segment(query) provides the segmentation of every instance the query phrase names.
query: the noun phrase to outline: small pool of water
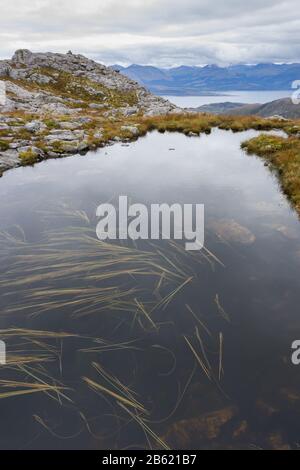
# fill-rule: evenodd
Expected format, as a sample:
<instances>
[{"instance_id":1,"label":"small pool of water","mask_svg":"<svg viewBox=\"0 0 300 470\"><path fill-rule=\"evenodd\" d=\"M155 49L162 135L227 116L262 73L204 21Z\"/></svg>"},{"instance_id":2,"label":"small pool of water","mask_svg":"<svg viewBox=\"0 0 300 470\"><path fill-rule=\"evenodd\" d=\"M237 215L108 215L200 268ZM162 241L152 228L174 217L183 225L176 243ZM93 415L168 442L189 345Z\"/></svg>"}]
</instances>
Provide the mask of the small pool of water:
<instances>
[{"instance_id":1,"label":"small pool of water","mask_svg":"<svg viewBox=\"0 0 300 470\"><path fill-rule=\"evenodd\" d=\"M93 448L97 449L150 448L245 448L296 447L300 441L300 414L299 369L291 363L291 343L300 337L299 303L300 255L300 228L298 218L281 191L277 179L258 157L246 155L240 148L241 142L258 134L254 131L237 133L215 130L211 134L188 138L183 135L152 133L127 146L119 144L85 155L43 162L33 167L21 168L5 173L0 182L0 271L1 311L0 338L6 342L8 364L0 367L1 448ZM165 241L101 243L96 238L96 207L103 202L117 202L119 195L127 195L133 203L189 203L205 205L205 250L187 253L181 244ZM214 416L213 425L207 415Z\"/></svg>"}]
</instances>

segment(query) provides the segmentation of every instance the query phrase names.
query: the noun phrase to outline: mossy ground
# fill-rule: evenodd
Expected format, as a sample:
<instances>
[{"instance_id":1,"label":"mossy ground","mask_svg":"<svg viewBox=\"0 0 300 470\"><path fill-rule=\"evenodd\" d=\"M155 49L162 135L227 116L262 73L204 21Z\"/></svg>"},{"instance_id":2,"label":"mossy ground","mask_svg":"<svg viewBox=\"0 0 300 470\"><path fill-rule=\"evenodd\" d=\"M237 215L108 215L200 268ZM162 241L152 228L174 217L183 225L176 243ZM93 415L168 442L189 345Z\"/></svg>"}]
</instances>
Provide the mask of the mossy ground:
<instances>
[{"instance_id":1,"label":"mossy ground","mask_svg":"<svg viewBox=\"0 0 300 470\"><path fill-rule=\"evenodd\" d=\"M291 137L285 138L278 136L272 136L263 134L245 142L241 146L250 154L255 154L263 158L267 162L271 164L273 169L277 172L283 190L288 197L292 204L300 215L300 139L296 137Z\"/></svg>"}]
</instances>

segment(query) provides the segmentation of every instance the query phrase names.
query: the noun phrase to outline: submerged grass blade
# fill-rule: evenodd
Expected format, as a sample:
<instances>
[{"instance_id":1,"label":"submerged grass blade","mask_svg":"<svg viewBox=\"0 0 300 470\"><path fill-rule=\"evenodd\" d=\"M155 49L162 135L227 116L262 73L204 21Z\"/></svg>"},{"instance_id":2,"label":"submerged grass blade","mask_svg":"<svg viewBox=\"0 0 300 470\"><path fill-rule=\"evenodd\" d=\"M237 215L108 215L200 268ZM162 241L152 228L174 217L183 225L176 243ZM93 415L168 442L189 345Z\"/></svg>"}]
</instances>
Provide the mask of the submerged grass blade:
<instances>
[{"instance_id":1,"label":"submerged grass blade","mask_svg":"<svg viewBox=\"0 0 300 470\"><path fill-rule=\"evenodd\" d=\"M209 380L213 380L212 379L210 372L205 365L196 351L191 343L185 335L184 338L186 342L191 350L198 363L204 372L205 374L209 379Z\"/></svg>"},{"instance_id":2,"label":"submerged grass blade","mask_svg":"<svg viewBox=\"0 0 300 470\"><path fill-rule=\"evenodd\" d=\"M151 429L140 417L140 416L135 414L130 410L122 403L118 403L120 407L128 413L132 418L134 420L140 425L143 430L144 431L158 443L163 449L167 450L171 450L169 446L152 430Z\"/></svg>"},{"instance_id":3,"label":"submerged grass blade","mask_svg":"<svg viewBox=\"0 0 300 470\"><path fill-rule=\"evenodd\" d=\"M219 381L221 381L222 374L224 374L223 365L223 334L224 333L220 332L219 337Z\"/></svg>"},{"instance_id":4,"label":"submerged grass blade","mask_svg":"<svg viewBox=\"0 0 300 470\"><path fill-rule=\"evenodd\" d=\"M142 406L138 404L134 401L134 402L111 390L86 377L83 377L84 382L92 389L97 392L106 394L119 401L135 409L139 409L142 413L146 411Z\"/></svg>"},{"instance_id":5,"label":"submerged grass blade","mask_svg":"<svg viewBox=\"0 0 300 470\"><path fill-rule=\"evenodd\" d=\"M216 304L219 312L222 317L228 322L231 322L229 315L226 312L222 306L219 299L219 295L217 294L216 293L215 302Z\"/></svg>"}]
</instances>

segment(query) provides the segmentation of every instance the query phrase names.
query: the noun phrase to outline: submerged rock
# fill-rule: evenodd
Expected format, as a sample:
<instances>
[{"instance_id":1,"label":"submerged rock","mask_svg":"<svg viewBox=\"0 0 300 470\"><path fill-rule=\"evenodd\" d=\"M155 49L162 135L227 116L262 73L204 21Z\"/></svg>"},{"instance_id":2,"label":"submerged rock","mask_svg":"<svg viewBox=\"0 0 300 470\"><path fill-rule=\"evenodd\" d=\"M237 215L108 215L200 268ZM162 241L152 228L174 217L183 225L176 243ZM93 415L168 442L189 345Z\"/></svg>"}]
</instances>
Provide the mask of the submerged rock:
<instances>
[{"instance_id":1,"label":"submerged rock","mask_svg":"<svg viewBox=\"0 0 300 470\"><path fill-rule=\"evenodd\" d=\"M300 238L300 230L295 230L297 229L289 227L282 225L278 225L280 226L276 226L276 230L280 233L285 237L291 240L295 240Z\"/></svg>"},{"instance_id":2,"label":"submerged rock","mask_svg":"<svg viewBox=\"0 0 300 470\"><path fill-rule=\"evenodd\" d=\"M270 434L267 439L267 444L269 449L274 450L291 450L291 449L290 445L286 442L285 441L281 433L279 431Z\"/></svg>"},{"instance_id":3,"label":"submerged rock","mask_svg":"<svg viewBox=\"0 0 300 470\"><path fill-rule=\"evenodd\" d=\"M247 228L241 225L233 219L220 219L209 222L209 226L217 235L217 236L226 241L231 242L249 245L255 242L256 238L254 234Z\"/></svg>"},{"instance_id":4,"label":"submerged rock","mask_svg":"<svg viewBox=\"0 0 300 470\"><path fill-rule=\"evenodd\" d=\"M202 441L212 441L216 439L220 436L223 426L231 420L237 413L237 408L230 406L225 408L190 419L178 421L172 425L163 438L164 441L173 448L178 449L186 449L197 448Z\"/></svg>"},{"instance_id":5,"label":"submerged rock","mask_svg":"<svg viewBox=\"0 0 300 470\"><path fill-rule=\"evenodd\" d=\"M256 203L252 206L254 207L256 211L258 211L262 213L269 213L278 211L278 206L277 206L274 204L264 201L260 201Z\"/></svg>"}]
</instances>

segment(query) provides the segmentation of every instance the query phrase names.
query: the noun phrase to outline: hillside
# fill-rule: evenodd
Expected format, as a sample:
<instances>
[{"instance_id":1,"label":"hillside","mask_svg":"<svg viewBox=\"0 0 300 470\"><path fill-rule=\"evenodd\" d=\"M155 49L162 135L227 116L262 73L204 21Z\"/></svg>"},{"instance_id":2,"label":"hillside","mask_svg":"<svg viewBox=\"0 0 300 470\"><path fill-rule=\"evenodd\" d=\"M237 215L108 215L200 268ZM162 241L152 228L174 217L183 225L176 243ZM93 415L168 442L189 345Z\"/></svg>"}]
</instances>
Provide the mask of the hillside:
<instances>
[{"instance_id":1,"label":"hillside","mask_svg":"<svg viewBox=\"0 0 300 470\"><path fill-rule=\"evenodd\" d=\"M209 65L202 67L195 67L183 66L167 69L161 69L154 67L135 65L127 67L114 66L113 68L120 70L123 75L134 79L154 93L164 95L200 95L207 92L241 90L247 91L270 90L289 90L293 81L299 79L300 75L300 63L288 64L271 64L243 65L235 65L227 67L220 67L216 65Z\"/></svg>"},{"instance_id":2,"label":"hillside","mask_svg":"<svg viewBox=\"0 0 300 470\"><path fill-rule=\"evenodd\" d=\"M17 50L11 60L0 61L0 79L6 81L8 99L6 105L0 109L1 112L19 110L34 112L56 112L62 114L72 114L88 109L95 109L103 111L116 113L117 110L125 115L135 114L139 112L149 115L164 114L176 108L167 101L154 96L134 81L112 70L81 55L49 53L33 53L28 50Z\"/></svg>"},{"instance_id":3,"label":"hillside","mask_svg":"<svg viewBox=\"0 0 300 470\"><path fill-rule=\"evenodd\" d=\"M290 98L285 98L262 104L247 104L226 102L224 103L215 103L195 108L194 111L199 112L205 112L217 114L247 115L257 115L263 117L270 117L276 115L288 119L300 119L300 104L294 104Z\"/></svg>"}]
</instances>

